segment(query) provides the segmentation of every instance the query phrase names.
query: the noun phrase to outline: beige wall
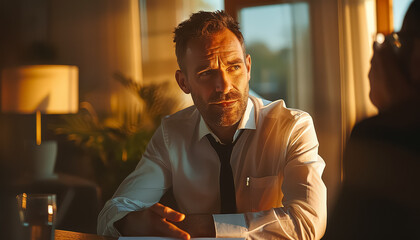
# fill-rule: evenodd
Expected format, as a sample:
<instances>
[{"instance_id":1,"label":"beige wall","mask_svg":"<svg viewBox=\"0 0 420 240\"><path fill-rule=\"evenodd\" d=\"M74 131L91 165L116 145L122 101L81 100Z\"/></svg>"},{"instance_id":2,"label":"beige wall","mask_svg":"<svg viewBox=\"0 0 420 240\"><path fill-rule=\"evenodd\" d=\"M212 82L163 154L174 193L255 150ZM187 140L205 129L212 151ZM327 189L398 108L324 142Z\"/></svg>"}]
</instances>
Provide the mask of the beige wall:
<instances>
[{"instance_id":1,"label":"beige wall","mask_svg":"<svg viewBox=\"0 0 420 240\"><path fill-rule=\"evenodd\" d=\"M137 1L131 0L122 0L118 1L104 0L47 1L43 0L34 2L26 0L10 1L3 0L4 4L2 9L6 15L2 25L7 21L13 25L3 26L3 32L9 37L1 40L1 48L5 53L2 57L0 66L40 63L67 64L78 66L80 71L79 81L81 101L90 101L98 111L111 112L111 96L119 86L113 79L112 75L116 72L120 72L138 81L141 77L141 60L138 12ZM29 53L33 48L34 44L40 42L52 48L56 57L43 61L37 60L38 56L32 56L31 60L27 60Z\"/></svg>"}]
</instances>

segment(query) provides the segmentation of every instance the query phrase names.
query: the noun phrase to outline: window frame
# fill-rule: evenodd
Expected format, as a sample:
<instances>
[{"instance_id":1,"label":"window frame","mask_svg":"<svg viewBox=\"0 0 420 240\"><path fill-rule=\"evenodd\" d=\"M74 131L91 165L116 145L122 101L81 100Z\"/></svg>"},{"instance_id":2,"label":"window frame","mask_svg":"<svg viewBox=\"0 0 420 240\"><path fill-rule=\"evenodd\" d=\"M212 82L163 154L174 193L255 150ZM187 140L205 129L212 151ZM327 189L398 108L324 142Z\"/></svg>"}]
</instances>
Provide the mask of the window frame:
<instances>
[{"instance_id":1,"label":"window frame","mask_svg":"<svg viewBox=\"0 0 420 240\"><path fill-rule=\"evenodd\" d=\"M393 26L393 0L376 0L376 8L377 32L382 34L387 35L393 32L394 31Z\"/></svg>"},{"instance_id":2,"label":"window frame","mask_svg":"<svg viewBox=\"0 0 420 240\"><path fill-rule=\"evenodd\" d=\"M225 0L225 11L237 21L238 21L238 14L239 12L242 8L260 6L270 5L277 4L294 2L290 0Z\"/></svg>"}]
</instances>

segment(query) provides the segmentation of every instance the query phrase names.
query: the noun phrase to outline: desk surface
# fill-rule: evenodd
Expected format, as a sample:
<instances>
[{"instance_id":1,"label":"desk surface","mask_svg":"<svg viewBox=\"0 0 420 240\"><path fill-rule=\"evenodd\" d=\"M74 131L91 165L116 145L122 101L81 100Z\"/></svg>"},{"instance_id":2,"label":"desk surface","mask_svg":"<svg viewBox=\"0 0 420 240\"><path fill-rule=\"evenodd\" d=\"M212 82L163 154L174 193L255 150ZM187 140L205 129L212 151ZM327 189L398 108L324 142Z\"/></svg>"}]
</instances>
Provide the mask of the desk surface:
<instances>
[{"instance_id":1,"label":"desk surface","mask_svg":"<svg viewBox=\"0 0 420 240\"><path fill-rule=\"evenodd\" d=\"M69 231L59 230L55 230L55 240L116 240L119 238L111 237L99 236L99 235L83 233Z\"/></svg>"}]
</instances>

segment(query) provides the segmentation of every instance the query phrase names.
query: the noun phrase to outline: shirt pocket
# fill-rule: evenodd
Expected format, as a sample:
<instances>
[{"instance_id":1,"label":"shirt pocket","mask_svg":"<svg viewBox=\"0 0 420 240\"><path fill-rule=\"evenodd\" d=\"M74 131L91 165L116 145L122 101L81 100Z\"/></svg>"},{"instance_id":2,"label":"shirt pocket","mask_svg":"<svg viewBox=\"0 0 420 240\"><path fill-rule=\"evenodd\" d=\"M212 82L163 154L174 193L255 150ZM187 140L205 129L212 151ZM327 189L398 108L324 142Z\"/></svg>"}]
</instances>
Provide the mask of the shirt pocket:
<instances>
[{"instance_id":1,"label":"shirt pocket","mask_svg":"<svg viewBox=\"0 0 420 240\"><path fill-rule=\"evenodd\" d=\"M268 176L264 177L255 178L257 177L250 177L249 182L251 205L252 211L261 211L271 209L271 208L278 207L280 186L279 185L279 180L278 176Z\"/></svg>"}]
</instances>

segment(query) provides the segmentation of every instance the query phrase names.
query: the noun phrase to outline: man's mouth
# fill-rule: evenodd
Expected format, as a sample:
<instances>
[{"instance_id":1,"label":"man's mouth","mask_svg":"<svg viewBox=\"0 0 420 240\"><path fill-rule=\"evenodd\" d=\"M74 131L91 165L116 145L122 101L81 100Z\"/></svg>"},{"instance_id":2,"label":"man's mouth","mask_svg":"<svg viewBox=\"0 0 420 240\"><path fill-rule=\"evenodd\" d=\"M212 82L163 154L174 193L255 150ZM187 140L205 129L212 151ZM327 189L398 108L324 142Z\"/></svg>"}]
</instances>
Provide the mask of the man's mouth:
<instances>
[{"instance_id":1,"label":"man's mouth","mask_svg":"<svg viewBox=\"0 0 420 240\"><path fill-rule=\"evenodd\" d=\"M227 107L231 107L238 101L236 100L223 100L225 101L211 102L210 105L217 106L225 108Z\"/></svg>"}]
</instances>

